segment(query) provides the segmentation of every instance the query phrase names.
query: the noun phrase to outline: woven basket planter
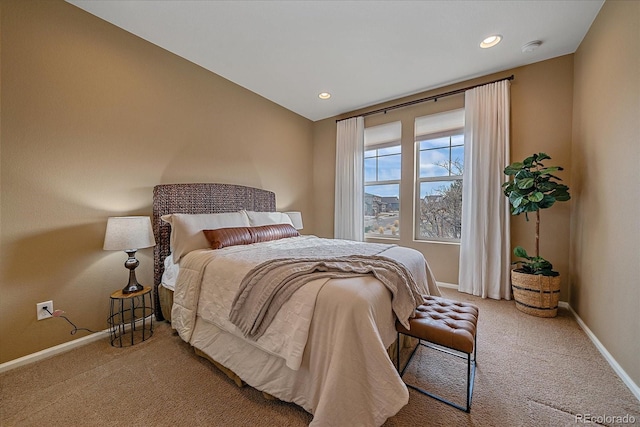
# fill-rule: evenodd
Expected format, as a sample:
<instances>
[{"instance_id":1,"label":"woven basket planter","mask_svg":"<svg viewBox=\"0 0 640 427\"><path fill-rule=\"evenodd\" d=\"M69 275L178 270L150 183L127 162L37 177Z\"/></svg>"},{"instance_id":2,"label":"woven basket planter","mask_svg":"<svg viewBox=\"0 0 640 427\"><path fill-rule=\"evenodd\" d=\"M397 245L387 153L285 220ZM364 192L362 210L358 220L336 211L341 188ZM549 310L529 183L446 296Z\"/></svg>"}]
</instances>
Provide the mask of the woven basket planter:
<instances>
[{"instance_id":1,"label":"woven basket planter","mask_svg":"<svg viewBox=\"0 0 640 427\"><path fill-rule=\"evenodd\" d=\"M546 276L523 273L516 270L512 270L511 275L512 289L517 309L523 312L533 316L549 318L557 316L557 311L560 293L560 276Z\"/></svg>"}]
</instances>

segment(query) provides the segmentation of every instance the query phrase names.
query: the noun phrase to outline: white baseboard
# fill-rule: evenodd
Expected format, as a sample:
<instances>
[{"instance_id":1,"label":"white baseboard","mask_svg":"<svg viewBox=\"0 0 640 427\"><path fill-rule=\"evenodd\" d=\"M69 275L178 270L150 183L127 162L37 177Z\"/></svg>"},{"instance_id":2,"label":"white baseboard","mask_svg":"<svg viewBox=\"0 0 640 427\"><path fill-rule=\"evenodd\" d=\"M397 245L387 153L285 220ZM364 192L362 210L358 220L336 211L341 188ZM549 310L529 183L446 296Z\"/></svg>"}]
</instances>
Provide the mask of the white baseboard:
<instances>
[{"instance_id":1,"label":"white baseboard","mask_svg":"<svg viewBox=\"0 0 640 427\"><path fill-rule=\"evenodd\" d=\"M109 336L109 329L103 331L97 332L87 336L45 349L32 354L0 364L0 373L22 366L42 360L58 354L63 353Z\"/></svg>"},{"instance_id":2,"label":"white baseboard","mask_svg":"<svg viewBox=\"0 0 640 427\"><path fill-rule=\"evenodd\" d=\"M458 289L458 285L456 284L449 283L443 282L436 282L437 286L440 287L448 288L453 289Z\"/></svg>"},{"instance_id":3,"label":"white baseboard","mask_svg":"<svg viewBox=\"0 0 640 427\"><path fill-rule=\"evenodd\" d=\"M43 350L11 361L0 364L0 373L59 354L101 339L109 335L109 330L107 329L102 331ZM640 388L629 376L602 344L598 339L568 303L560 300L559 306L568 309L573 315L579 325L612 368L637 399L640 400ZM459 285L443 282L437 282L438 287L457 289Z\"/></svg>"},{"instance_id":4,"label":"white baseboard","mask_svg":"<svg viewBox=\"0 0 640 427\"><path fill-rule=\"evenodd\" d=\"M573 309L568 302L560 301L558 306L560 307L568 309L572 314L579 325L598 350L613 369L614 371L637 399L640 400L640 388L629 376L602 344L595 335ZM444 282L437 282L437 286L447 288L458 289L458 285Z\"/></svg>"},{"instance_id":5,"label":"white baseboard","mask_svg":"<svg viewBox=\"0 0 640 427\"><path fill-rule=\"evenodd\" d=\"M110 332L109 329L105 329L105 330L93 333L84 337L57 345L19 358L0 364L0 373L22 366L48 358L58 354L63 353L109 336ZM141 324L143 319L137 319L136 325ZM125 331L130 329L130 325L125 325ZM152 316L153 321L156 322L155 315Z\"/></svg>"},{"instance_id":6,"label":"white baseboard","mask_svg":"<svg viewBox=\"0 0 640 427\"><path fill-rule=\"evenodd\" d=\"M603 356L623 382L629 389L636 398L640 401L640 388L629 376L602 344L595 335L573 309L569 303L562 301L558 303L560 307L568 309L573 315L580 326L595 346Z\"/></svg>"}]
</instances>

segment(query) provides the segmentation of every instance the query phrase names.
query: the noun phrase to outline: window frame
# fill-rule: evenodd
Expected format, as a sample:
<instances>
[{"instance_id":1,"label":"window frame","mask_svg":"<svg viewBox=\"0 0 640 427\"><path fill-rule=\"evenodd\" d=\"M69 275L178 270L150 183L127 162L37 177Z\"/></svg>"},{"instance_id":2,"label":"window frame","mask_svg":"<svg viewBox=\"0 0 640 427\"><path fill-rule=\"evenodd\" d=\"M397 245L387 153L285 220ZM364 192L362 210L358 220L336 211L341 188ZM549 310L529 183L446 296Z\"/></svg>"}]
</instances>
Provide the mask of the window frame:
<instances>
[{"instance_id":1,"label":"window frame","mask_svg":"<svg viewBox=\"0 0 640 427\"><path fill-rule=\"evenodd\" d=\"M398 185L398 222L400 219L401 206L400 199L400 194L402 179L402 142L400 138L396 140L383 142L375 144L367 145L364 147L363 158L363 175L365 175L364 171L367 151L377 150L386 148L399 147L400 153L390 154L389 155L400 155L400 178L393 180L385 180L367 181L363 178L363 202L365 206L363 206L363 221L366 215L366 193L367 195L366 187L369 185ZM382 239L399 240L402 230L402 226L396 235L370 235L365 231L366 227L363 229L364 239ZM380 156L376 155L375 158L379 159ZM376 175L378 175L378 171L376 166Z\"/></svg>"},{"instance_id":2,"label":"window frame","mask_svg":"<svg viewBox=\"0 0 640 427\"><path fill-rule=\"evenodd\" d=\"M453 129L415 136L414 148L415 162L414 191L415 195L414 200L414 233L413 240L419 242L452 243L460 243L460 238L447 238L429 237L427 238L420 236L421 212L421 184L424 182L437 182L460 181L464 184L464 171L459 175L451 175L449 170L449 175L429 177L420 177L420 154L422 150L420 148L420 143L426 140L449 137L449 162L451 162L451 150L453 146L451 142L451 136L463 135L463 142L462 146L464 149L464 126ZM467 160L463 159L463 162Z\"/></svg>"}]
</instances>

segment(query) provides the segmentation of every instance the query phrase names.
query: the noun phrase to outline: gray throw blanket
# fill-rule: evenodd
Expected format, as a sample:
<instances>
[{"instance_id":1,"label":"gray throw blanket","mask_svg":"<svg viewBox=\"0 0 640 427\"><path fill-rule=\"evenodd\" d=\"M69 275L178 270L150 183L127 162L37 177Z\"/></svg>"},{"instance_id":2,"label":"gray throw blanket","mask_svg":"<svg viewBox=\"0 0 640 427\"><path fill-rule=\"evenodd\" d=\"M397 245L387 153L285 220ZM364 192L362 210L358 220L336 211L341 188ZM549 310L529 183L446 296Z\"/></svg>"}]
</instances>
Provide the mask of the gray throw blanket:
<instances>
[{"instance_id":1,"label":"gray throw blanket","mask_svg":"<svg viewBox=\"0 0 640 427\"><path fill-rule=\"evenodd\" d=\"M383 283L392 294L392 306L397 318L406 322L417 306L424 301L411 272L403 264L387 257L376 255L371 256L351 255L342 257L326 258L292 258L276 259L264 262L252 269L244 278L234 299L229 318L247 337L256 340L264 333L282 305L289 299L294 292L308 282L323 278L344 278L356 275L371 274Z\"/></svg>"}]
</instances>

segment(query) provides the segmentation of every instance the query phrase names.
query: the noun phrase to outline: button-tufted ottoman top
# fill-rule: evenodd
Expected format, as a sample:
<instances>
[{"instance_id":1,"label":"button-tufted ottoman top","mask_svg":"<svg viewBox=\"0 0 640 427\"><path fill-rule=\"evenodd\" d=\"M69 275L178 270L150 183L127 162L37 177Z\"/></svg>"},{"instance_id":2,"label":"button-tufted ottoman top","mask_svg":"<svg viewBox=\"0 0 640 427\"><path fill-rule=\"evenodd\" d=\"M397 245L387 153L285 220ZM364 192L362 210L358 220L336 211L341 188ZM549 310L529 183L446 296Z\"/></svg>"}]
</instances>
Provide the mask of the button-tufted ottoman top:
<instances>
[{"instance_id":1,"label":"button-tufted ottoman top","mask_svg":"<svg viewBox=\"0 0 640 427\"><path fill-rule=\"evenodd\" d=\"M415 317L410 319L410 331L403 327L400 323L396 321L396 328L398 332L469 354L473 352L479 310L475 305L446 299L441 297L425 296L426 301L415 310Z\"/></svg>"}]
</instances>

